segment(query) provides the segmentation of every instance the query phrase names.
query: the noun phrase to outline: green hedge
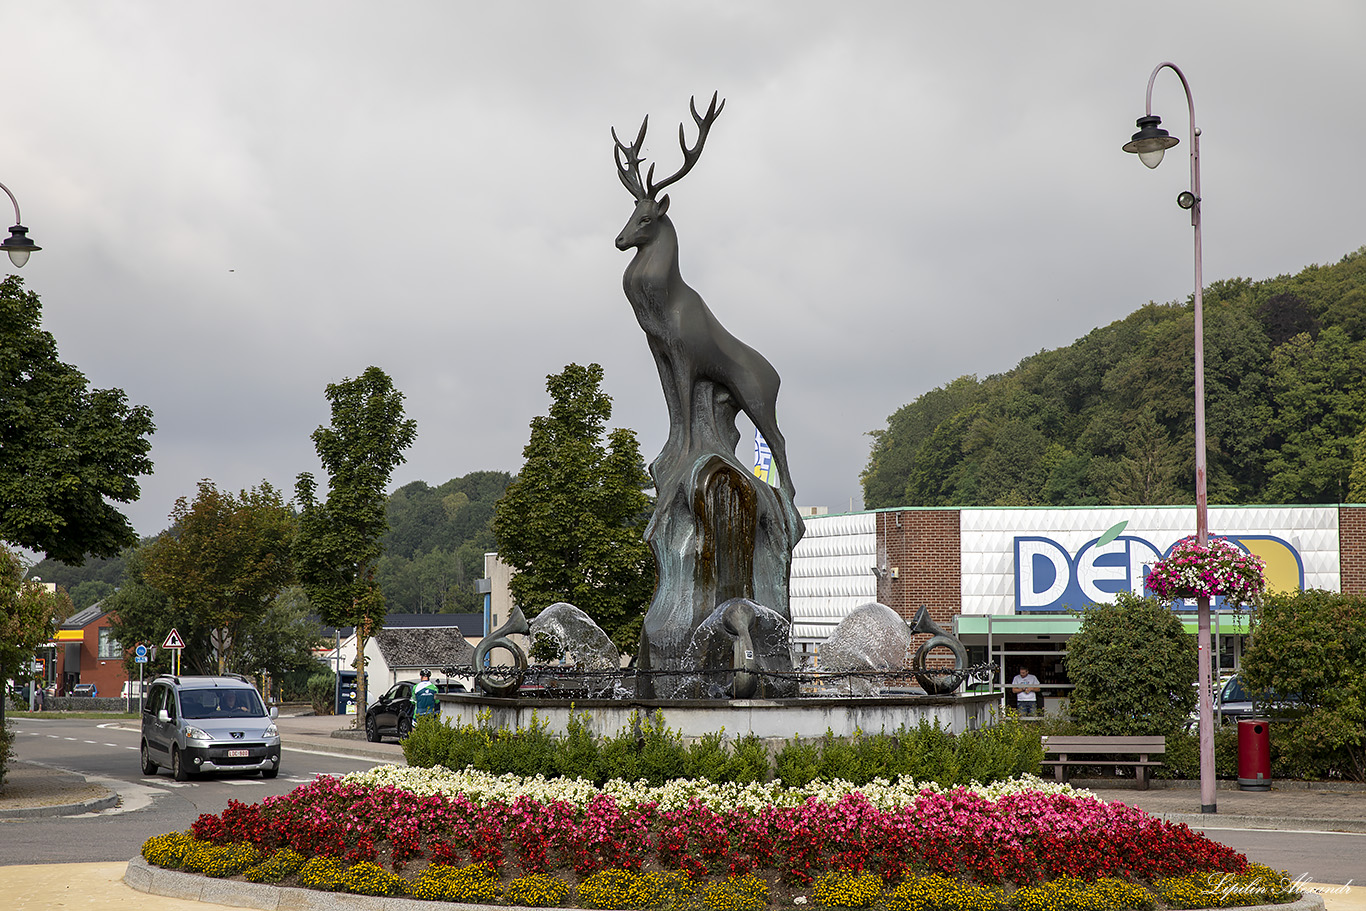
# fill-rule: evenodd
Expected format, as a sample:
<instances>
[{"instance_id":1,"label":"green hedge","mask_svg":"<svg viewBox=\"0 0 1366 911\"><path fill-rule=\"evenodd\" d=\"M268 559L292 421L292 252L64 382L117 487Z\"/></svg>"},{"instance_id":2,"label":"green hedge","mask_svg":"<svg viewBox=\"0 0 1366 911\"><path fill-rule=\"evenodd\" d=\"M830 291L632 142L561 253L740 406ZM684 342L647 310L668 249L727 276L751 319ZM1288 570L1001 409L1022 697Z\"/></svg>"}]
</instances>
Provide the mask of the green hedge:
<instances>
[{"instance_id":1,"label":"green hedge","mask_svg":"<svg viewBox=\"0 0 1366 911\"><path fill-rule=\"evenodd\" d=\"M601 783L614 778L658 784L677 778L703 778L715 782L751 783L779 779L788 787L799 787L817 779L840 778L861 786L875 778L894 779L901 775L949 786L977 781L983 784L1039 772L1042 752L1038 727L1011 719L979 730L956 735L930 722L891 733L861 734L842 739L829 732L817 739L792 738L772 757L765 742L753 734L733 739L714 732L685 745L679 731L668 729L661 712L633 718L633 722L612 737L598 738L589 732L586 715L572 715L564 736L551 735L545 723L534 715L529 728L512 731L494 729L484 717L478 724L454 725L446 719L422 718L402 744L408 765L419 767L473 768L491 773L575 777Z\"/></svg>"}]
</instances>

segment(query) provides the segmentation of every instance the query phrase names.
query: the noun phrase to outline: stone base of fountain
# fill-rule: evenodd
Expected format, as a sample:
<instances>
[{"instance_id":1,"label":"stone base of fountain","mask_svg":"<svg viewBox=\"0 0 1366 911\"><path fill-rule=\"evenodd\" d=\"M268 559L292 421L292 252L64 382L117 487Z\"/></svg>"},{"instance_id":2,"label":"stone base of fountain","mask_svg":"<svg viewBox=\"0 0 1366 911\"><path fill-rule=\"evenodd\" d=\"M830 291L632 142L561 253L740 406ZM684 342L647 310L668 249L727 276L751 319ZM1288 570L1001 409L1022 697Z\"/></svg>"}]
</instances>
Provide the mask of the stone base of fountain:
<instances>
[{"instance_id":1,"label":"stone base of fountain","mask_svg":"<svg viewBox=\"0 0 1366 911\"><path fill-rule=\"evenodd\" d=\"M729 737L758 736L775 748L794 736L816 740L830 731L837 737L850 738L857 732L873 734L917 727L923 720L957 734L989 725L1000 694L930 695L882 695L874 697L805 697L766 700L662 699L609 699L503 698L458 694L439 695L439 716L454 725L479 725L483 714L494 729L513 730L530 728L533 716L553 734L565 734L571 714L578 716L593 735L612 738L633 725L633 714L642 719L661 711L667 729L680 731L685 743L723 729Z\"/></svg>"}]
</instances>

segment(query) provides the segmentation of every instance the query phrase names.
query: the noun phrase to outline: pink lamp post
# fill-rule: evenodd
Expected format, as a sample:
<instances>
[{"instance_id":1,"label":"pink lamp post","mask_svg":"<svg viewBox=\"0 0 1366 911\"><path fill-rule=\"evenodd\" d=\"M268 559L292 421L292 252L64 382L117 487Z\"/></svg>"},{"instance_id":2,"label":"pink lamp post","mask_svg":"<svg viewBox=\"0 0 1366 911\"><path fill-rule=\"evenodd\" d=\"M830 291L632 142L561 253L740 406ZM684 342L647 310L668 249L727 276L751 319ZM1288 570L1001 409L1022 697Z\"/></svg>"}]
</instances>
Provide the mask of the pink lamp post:
<instances>
[{"instance_id":1,"label":"pink lamp post","mask_svg":"<svg viewBox=\"0 0 1366 911\"><path fill-rule=\"evenodd\" d=\"M1152 114L1151 95L1156 76L1164 68L1169 68L1180 78L1189 107L1191 189L1178 194L1177 203L1181 208L1190 210L1194 236L1194 387L1196 466L1196 541L1202 548L1208 544L1207 457L1204 400L1201 209L1199 153L1200 130L1196 126L1193 98L1186 77L1174 63L1162 62L1154 69L1148 82L1144 115L1135 122L1139 129L1123 147L1124 151L1135 153L1147 168L1157 168L1166 150L1178 144L1179 140L1160 128L1160 118ZM1198 615L1200 782L1202 813L1217 813L1213 732L1210 601L1207 596L1197 599Z\"/></svg>"}]
</instances>

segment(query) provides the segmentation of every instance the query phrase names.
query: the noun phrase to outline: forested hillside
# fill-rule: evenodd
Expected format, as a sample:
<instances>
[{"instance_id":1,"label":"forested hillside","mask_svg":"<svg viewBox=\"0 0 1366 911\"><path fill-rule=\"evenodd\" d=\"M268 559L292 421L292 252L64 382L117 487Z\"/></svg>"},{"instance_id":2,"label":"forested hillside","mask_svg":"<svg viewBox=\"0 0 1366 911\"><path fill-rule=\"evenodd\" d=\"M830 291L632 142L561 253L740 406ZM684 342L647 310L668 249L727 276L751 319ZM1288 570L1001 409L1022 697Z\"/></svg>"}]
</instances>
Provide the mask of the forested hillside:
<instances>
[{"instance_id":1,"label":"forested hillside","mask_svg":"<svg viewBox=\"0 0 1366 911\"><path fill-rule=\"evenodd\" d=\"M421 481L411 482L390 495L387 507L389 530L383 540L384 552L377 569L377 577L386 600L387 609L393 613L435 613L483 611L482 597L475 594L473 582L483 576L483 553L497 550L491 524L494 505L504 492L512 476L504 472L488 471L472 473L433 488Z\"/></svg>"},{"instance_id":2,"label":"forested hillside","mask_svg":"<svg viewBox=\"0 0 1366 911\"><path fill-rule=\"evenodd\" d=\"M874 447L862 478L866 508L910 506L1162 504L1194 502L1193 306L1189 303L1148 304L1124 319L1095 330L1069 346L1028 357L1011 371L981 380L969 375L926 393L891 416L885 429L873 431ZM1236 279L1212 284L1204 293L1206 398L1210 502L1215 503L1329 503L1366 500L1366 251L1365 246L1333 265L1308 267L1298 274L1259 281Z\"/></svg>"},{"instance_id":3,"label":"forested hillside","mask_svg":"<svg viewBox=\"0 0 1366 911\"><path fill-rule=\"evenodd\" d=\"M482 598L474 593L474 581L483 576L483 553L496 550L491 523L494 506L512 478L507 472L482 471L455 478L435 488L417 480L391 493L387 505L389 531L383 540L385 552L376 571L390 613L482 612ZM34 566L30 574L59 585L70 593L78 610L108 595L124 583L127 562L134 549L130 548L113 559L88 559L83 566L75 567L47 559Z\"/></svg>"}]
</instances>

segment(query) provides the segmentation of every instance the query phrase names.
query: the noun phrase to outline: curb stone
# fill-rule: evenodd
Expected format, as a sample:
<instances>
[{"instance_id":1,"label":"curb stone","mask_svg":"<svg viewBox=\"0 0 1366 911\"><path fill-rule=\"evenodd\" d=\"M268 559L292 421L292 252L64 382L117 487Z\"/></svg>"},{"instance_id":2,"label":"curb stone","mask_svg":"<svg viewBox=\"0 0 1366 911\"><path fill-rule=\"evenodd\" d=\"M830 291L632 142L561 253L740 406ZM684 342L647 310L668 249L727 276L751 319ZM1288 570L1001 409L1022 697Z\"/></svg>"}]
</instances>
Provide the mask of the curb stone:
<instances>
[{"instance_id":1,"label":"curb stone","mask_svg":"<svg viewBox=\"0 0 1366 911\"><path fill-rule=\"evenodd\" d=\"M1184 824L1192 829L1219 828L1257 830L1302 830L1356 833L1366 833L1366 820L1257 816L1219 814L1211 815L1180 813L1166 813L1158 811L1149 814L1164 821L1176 824Z\"/></svg>"},{"instance_id":2,"label":"curb stone","mask_svg":"<svg viewBox=\"0 0 1366 911\"><path fill-rule=\"evenodd\" d=\"M105 796L89 799L78 803L33 807L0 809L0 819L14 819L77 815L109 809L117 805L119 801L118 793L111 792Z\"/></svg>"},{"instance_id":3,"label":"curb stone","mask_svg":"<svg viewBox=\"0 0 1366 911\"><path fill-rule=\"evenodd\" d=\"M414 906L426 911L507 911L508 905L490 905L420 900L409 897L375 897L224 880L150 866L141 856L129 861L124 881L130 888L150 894L270 911L413 911ZM1323 895L1306 891L1300 900L1289 904L1240 907L1234 911L1325 911ZM544 911L578 911L578 909L550 908Z\"/></svg>"}]
</instances>

